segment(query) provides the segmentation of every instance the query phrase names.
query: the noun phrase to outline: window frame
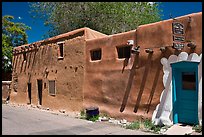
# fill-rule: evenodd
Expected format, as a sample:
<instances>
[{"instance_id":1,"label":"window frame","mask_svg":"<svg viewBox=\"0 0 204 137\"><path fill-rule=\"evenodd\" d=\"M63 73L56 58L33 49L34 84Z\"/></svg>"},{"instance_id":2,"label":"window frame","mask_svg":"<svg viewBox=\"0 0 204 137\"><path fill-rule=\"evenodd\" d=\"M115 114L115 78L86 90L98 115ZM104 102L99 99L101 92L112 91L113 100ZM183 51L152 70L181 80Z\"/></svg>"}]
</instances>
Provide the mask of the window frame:
<instances>
[{"instance_id":1,"label":"window frame","mask_svg":"<svg viewBox=\"0 0 204 137\"><path fill-rule=\"evenodd\" d=\"M102 59L102 49L100 48L96 48L98 49L94 49L90 50L90 61L93 62L101 61ZM95 55L97 56L101 56L99 58L101 59L96 58L98 59L94 59L94 52L98 52L101 54L99 55ZM97 53L95 53L95 54L96 54Z\"/></svg>"},{"instance_id":2,"label":"window frame","mask_svg":"<svg viewBox=\"0 0 204 137\"><path fill-rule=\"evenodd\" d=\"M124 59L132 57L131 56L131 51L132 45L119 45L121 46L116 46L117 58L118 59ZM129 48L129 52L130 53L125 53L126 49L124 48ZM121 56L120 53L122 49L122 57L119 56ZM126 57L127 54L128 54L130 56Z\"/></svg>"},{"instance_id":3,"label":"window frame","mask_svg":"<svg viewBox=\"0 0 204 137\"><path fill-rule=\"evenodd\" d=\"M56 80L48 80L48 94L51 96L56 96ZM50 90L50 82L53 81L54 81L54 89L55 93L51 93Z\"/></svg>"},{"instance_id":4,"label":"window frame","mask_svg":"<svg viewBox=\"0 0 204 137\"><path fill-rule=\"evenodd\" d=\"M65 42L63 41L59 42L57 42L58 49L57 47L58 51L58 60L60 60L64 59L64 46Z\"/></svg>"}]
</instances>

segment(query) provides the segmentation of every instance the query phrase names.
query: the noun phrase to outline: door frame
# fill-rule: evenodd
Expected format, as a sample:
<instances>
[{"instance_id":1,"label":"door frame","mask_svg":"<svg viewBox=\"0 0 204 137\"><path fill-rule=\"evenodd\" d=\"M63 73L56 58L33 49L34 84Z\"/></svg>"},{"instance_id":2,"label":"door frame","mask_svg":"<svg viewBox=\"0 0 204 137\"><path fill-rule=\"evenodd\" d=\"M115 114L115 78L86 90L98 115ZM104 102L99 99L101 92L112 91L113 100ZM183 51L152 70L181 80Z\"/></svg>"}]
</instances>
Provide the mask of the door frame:
<instances>
[{"instance_id":1,"label":"door frame","mask_svg":"<svg viewBox=\"0 0 204 137\"><path fill-rule=\"evenodd\" d=\"M194 70L196 73L196 95L198 100L198 97L198 83L199 85L198 76L198 68L199 62L185 61L181 61L179 62L171 63L170 66L171 64L172 72L172 108L173 114L172 119L173 117L173 122L174 124L179 123L180 123L178 114L179 116L177 108L178 105L177 104L179 97L177 97L177 93L176 80L178 77L178 73L186 72L181 70L184 69L188 69L186 70L190 69ZM197 124L199 123L198 116L197 114L197 117L197 122L193 124ZM198 101L197 102L196 106L197 110L197 112L198 114Z\"/></svg>"},{"instance_id":2,"label":"door frame","mask_svg":"<svg viewBox=\"0 0 204 137\"><path fill-rule=\"evenodd\" d=\"M28 92L28 96L29 104L31 104L32 100L32 83L30 82L27 83Z\"/></svg>"},{"instance_id":3,"label":"door frame","mask_svg":"<svg viewBox=\"0 0 204 137\"><path fill-rule=\"evenodd\" d=\"M43 87L43 83L42 79L37 79L37 88L38 100L38 104L41 105L42 105L42 93ZM39 89L39 84L41 81L41 89Z\"/></svg>"}]
</instances>

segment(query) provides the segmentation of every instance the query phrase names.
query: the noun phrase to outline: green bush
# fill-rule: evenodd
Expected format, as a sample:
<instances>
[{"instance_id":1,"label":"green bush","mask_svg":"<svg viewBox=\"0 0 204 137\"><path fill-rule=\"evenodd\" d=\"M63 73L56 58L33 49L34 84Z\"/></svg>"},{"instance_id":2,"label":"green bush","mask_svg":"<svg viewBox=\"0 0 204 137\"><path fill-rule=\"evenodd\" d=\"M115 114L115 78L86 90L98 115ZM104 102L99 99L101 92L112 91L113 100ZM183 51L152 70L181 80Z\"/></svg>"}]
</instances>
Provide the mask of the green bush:
<instances>
[{"instance_id":1,"label":"green bush","mask_svg":"<svg viewBox=\"0 0 204 137\"><path fill-rule=\"evenodd\" d=\"M94 116L86 117L87 120L95 122L96 121L99 119L99 115Z\"/></svg>"},{"instance_id":2,"label":"green bush","mask_svg":"<svg viewBox=\"0 0 204 137\"><path fill-rule=\"evenodd\" d=\"M145 128L148 130L153 130L155 132L159 132L161 130L161 126L157 126L153 124L151 120L146 119L143 123Z\"/></svg>"},{"instance_id":3,"label":"green bush","mask_svg":"<svg viewBox=\"0 0 204 137\"><path fill-rule=\"evenodd\" d=\"M151 120L145 119L147 120L141 121L136 121L126 126L127 129L134 129L132 130L137 129L142 129L148 131L155 131L153 132L158 133L161 129L162 127L161 126L157 126L152 123Z\"/></svg>"},{"instance_id":4,"label":"green bush","mask_svg":"<svg viewBox=\"0 0 204 137\"><path fill-rule=\"evenodd\" d=\"M81 110L80 113L80 119L86 119L86 117L85 110Z\"/></svg>"},{"instance_id":5,"label":"green bush","mask_svg":"<svg viewBox=\"0 0 204 137\"><path fill-rule=\"evenodd\" d=\"M140 122L138 121L136 121L126 126L127 129L140 129Z\"/></svg>"},{"instance_id":6,"label":"green bush","mask_svg":"<svg viewBox=\"0 0 204 137\"><path fill-rule=\"evenodd\" d=\"M194 127L193 125L193 130L195 130L195 132L201 133L202 131L202 125L195 125Z\"/></svg>"}]
</instances>

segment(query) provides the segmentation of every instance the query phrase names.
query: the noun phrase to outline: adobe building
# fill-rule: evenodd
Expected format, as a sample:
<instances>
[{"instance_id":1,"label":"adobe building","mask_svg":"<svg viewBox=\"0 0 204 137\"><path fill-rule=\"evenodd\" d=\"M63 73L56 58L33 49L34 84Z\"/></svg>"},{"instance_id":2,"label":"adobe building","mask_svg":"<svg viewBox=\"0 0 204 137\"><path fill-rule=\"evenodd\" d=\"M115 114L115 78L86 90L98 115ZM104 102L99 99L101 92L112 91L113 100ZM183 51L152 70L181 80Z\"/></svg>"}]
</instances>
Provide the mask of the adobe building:
<instances>
[{"instance_id":1,"label":"adobe building","mask_svg":"<svg viewBox=\"0 0 204 137\"><path fill-rule=\"evenodd\" d=\"M106 35L88 28L82 28L44 40L14 48L13 53L13 69L10 102L39 105L46 108L48 107L55 110L80 111L88 107L95 106L99 107L100 113L105 113L116 118L126 119L132 121L141 118L149 118L157 125L163 124L166 125L171 125L176 123L201 124L202 120L202 12L199 12L167 20L140 26L134 30L122 33L111 35Z\"/></svg>"}]
</instances>

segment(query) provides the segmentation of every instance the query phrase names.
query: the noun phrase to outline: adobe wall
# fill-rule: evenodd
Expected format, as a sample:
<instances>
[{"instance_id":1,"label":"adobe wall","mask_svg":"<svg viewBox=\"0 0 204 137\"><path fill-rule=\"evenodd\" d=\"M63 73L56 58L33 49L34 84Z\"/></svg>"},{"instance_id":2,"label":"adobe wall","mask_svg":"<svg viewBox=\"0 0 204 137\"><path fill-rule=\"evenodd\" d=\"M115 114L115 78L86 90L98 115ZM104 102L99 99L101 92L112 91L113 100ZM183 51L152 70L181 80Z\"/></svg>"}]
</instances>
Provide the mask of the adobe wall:
<instances>
[{"instance_id":1,"label":"adobe wall","mask_svg":"<svg viewBox=\"0 0 204 137\"><path fill-rule=\"evenodd\" d=\"M10 88L11 82L12 81L2 81L2 102L7 101L9 99L9 95L11 91L11 86Z\"/></svg>"},{"instance_id":2,"label":"adobe wall","mask_svg":"<svg viewBox=\"0 0 204 137\"><path fill-rule=\"evenodd\" d=\"M106 113L114 117L123 118L130 120L134 120L142 117L151 118L152 114L156 107L160 102L160 98L163 88L164 90L163 79L163 67L161 63L161 58L167 58L171 55L177 55L182 52L193 53L197 53L199 56L202 52L202 13L197 13L177 18L176 19L184 24L185 39L193 41L196 45L196 49L190 49L185 41L185 47L180 51L172 48L173 42L172 25L173 19L146 25L140 26L137 30L110 36L94 40L87 41L86 48L86 61L85 70L84 93L84 107L98 106L101 113ZM129 59L117 59L117 53L116 46L122 45L127 43L127 40L135 40L135 46L140 46L140 51L139 55L133 53ZM90 50L97 49L102 48L102 59L99 61L90 61ZM149 48L152 48L154 52L151 54L144 51ZM161 53L160 47L166 47L165 51ZM191 20L190 25L188 22L188 16L190 16Z\"/></svg>"},{"instance_id":3,"label":"adobe wall","mask_svg":"<svg viewBox=\"0 0 204 137\"><path fill-rule=\"evenodd\" d=\"M31 104L38 105L37 79L42 79L43 83L42 85L43 89L42 94L42 107L47 108L59 110L64 109L62 110L74 111L81 110L83 98L83 94L82 90L84 78L84 53L85 43L84 36L79 36L70 40L65 40L64 51L64 60L58 60L58 46L56 42L46 43L43 44L36 49L34 48L26 53L27 59L26 61L23 61L23 53L17 53L13 58L13 72L11 101L17 103L22 103L24 104L29 103L27 82L28 83L29 81L32 85L32 91L31 95L32 97ZM48 80L55 80L56 86L56 96L49 95L48 90ZM18 89L16 93L14 89ZM15 82L16 77L17 75L17 81Z\"/></svg>"}]
</instances>

